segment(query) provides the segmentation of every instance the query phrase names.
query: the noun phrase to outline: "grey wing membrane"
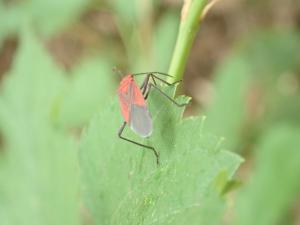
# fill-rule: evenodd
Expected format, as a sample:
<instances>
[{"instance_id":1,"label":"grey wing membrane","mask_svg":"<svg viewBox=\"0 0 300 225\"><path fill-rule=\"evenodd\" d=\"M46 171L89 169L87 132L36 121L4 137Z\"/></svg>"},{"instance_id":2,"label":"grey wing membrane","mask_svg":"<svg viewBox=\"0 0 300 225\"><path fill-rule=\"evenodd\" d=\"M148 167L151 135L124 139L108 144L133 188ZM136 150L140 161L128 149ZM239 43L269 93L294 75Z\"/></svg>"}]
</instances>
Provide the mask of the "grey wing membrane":
<instances>
[{"instance_id":1,"label":"grey wing membrane","mask_svg":"<svg viewBox=\"0 0 300 225\"><path fill-rule=\"evenodd\" d=\"M146 106L141 106L133 104L131 106L131 111L129 121L129 125L132 130L136 133L142 137L146 137L150 136L153 130L152 120L149 112Z\"/></svg>"}]
</instances>

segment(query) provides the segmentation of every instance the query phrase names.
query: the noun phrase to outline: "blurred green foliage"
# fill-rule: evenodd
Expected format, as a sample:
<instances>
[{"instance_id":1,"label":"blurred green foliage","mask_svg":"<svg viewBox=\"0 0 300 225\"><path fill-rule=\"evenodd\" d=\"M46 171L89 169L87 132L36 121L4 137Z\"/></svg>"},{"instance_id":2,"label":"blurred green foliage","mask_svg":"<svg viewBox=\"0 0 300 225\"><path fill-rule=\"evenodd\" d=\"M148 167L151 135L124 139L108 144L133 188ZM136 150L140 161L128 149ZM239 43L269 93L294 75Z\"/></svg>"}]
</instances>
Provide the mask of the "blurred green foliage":
<instances>
[{"instance_id":1,"label":"blurred green foliage","mask_svg":"<svg viewBox=\"0 0 300 225\"><path fill-rule=\"evenodd\" d=\"M134 1L130 4L123 0L105 1L44 1L32 0L28 1L0 1L0 47L7 37L15 36L18 40L18 46L10 69L1 80L0 99L0 220L2 225L25 224L39 225L114 224L212 224L217 225L226 222L239 225L254 224L262 225L283 224L295 224L293 209L299 202L300 188L299 177L300 173L299 130L300 113L299 86L300 34L295 31L254 31L245 38L238 40L231 52L215 71L213 100L201 113L205 115L182 119L183 109L179 109L154 91L150 95L148 104L154 121L155 131L146 143L153 146L161 153L162 165L157 167L152 153L118 139L117 132L122 122L115 95L118 77L112 71L113 66L118 64L133 71L145 71L149 70L168 71L180 19L178 8L165 9L158 13L159 1ZM109 44L95 50L98 54L84 57L68 71L64 70L55 62L43 43L59 34L81 18L84 12L99 4L112 16L122 43L117 39L108 40ZM242 182L235 180L235 173L243 160L234 151L244 155L247 175L241 176ZM136 140L140 140L127 128L125 135ZM188 97L180 96L176 101L187 102ZM171 96L175 89L163 87ZM229 195L235 189L235 196ZM113 54L122 52L122 56Z\"/></svg>"},{"instance_id":2,"label":"blurred green foliage","mask_svg":"<svg viewBox=\"0 0 300 225\"><path fill-rule=\"evenodd\" d=\"M255 136L256 134L249 134L257 131L257 126L263 130L278 122L285 122L298 123L300 114L299 101L299 93L286 93L297 87L298 72L300 71L299 61L300 57L300 37L298 33L292 32L285 34L271 32L259 32L242 42L236 49L217 70L216 74L214 99L212 103L206 110L208 117L208 126L211 131L218 135L225 136L227 140L227 147L240 152L243 148L241 145L244 140L246 135ZM261 113L254 110L248 110L253 106L250 104L256 104L264 106L262 116L256 115ZM251 97L251 91L258 94L257 99ZM245 128L251 130L245 131Z\"/></svg>"},{"instance_id":3,"label":"blurred green foliage","mask_svg":"<svg viewBox=\"0 0 300 225\"><path fill-rule=\"evenodd\" d=\"M240 194L237 206L237 213L238 221L236 224L244 225L248 224L267 225L276 224L280 221L284 224L290 224L293 222L288 217L289 211L291 206L297 203L297 197L299 196L300 184L299 176L300 172L300 166L299 162L300 158L299 150L300 142L300 132L298 128L284 124L272 127L266 134L261 137L256 150L254 154L257 159L255 163L255 168L254 173L248 185Z\"/></svg>"},{"instance_id":4,"label":"blurred green foliage","mask_svg":"<svg viewBox=\"0 0 300 225\"><path fill-rule=\"evenodd\" d=\"M66 87L63 94L63 97L58 100L59 107L58 105L59 114L58 123L70 128L83 126L87 123L95 112L107 107L112 98L108 95L112 95L115 88L114 79L112 72L112 64L104 57L98 57L89 58L74 68L73 72L71 72L70 76L66 82ZM102 74L98 74L100 70Z\"/></svg>"},{"instance_id":5,"label":"blurred green foliage","mask_svg":"<svg viewBox=\"0 0 300 225\"><path fill-rule=\"evenodd\" d=\"M76 163L75 141L61 128L54 126L53 113L57 103L57 99L61 96L65 83L65 78L60 70L54 65L45 51L32 36L29 30L24 30L20 38L21 42L11 71L2 84L0 102L1 108L0 112L1 132L4 138L3 149L1 153L1 165L0 178L1 182L0 193L1 202L0 209L1 223L6 225L13 224L79 224L78 205L78 175Z\"/></svg>"},{"instance_id":6,"label":"blurred green foliage","mask_svg":"<svg viewBox=\"0 0 300 225\"><path fill-rule=\"evenodd\" d=\"M17 1L13 2L7 1L8 2L2 1L0 3L0 40L6 36L19 31L24 25L29 24L32 26L42 34L47 36L55 34L58 31L75 21L83 10L89 1L87 0L66 0L62 1L56 0L28 0L24 1Z\"/></svg>"}]
</instances>

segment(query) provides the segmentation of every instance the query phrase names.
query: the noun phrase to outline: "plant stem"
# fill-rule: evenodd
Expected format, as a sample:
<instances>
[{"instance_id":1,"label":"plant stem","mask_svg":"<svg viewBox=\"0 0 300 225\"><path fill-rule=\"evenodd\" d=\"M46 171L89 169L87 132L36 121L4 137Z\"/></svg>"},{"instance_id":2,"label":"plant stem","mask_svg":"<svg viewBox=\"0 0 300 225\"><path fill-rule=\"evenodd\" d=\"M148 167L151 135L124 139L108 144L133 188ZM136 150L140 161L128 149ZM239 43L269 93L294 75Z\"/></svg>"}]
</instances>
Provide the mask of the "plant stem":
<instances>
[{"instance_id":1,"label":"plant stem","mask_svg":"<svg viewBox=\"0 0 300 225\"><path fill-rule=\"evenodd\" d=\"M175 48L173 54L168 73L175 77L169 78L169 82L177 81L182 79L187 59L195 37L197 33L201 18L202 13L205 6L208 0L185 0L184 6L183 6L178 36L176 42Z\"/></svg>"}]
</instances>

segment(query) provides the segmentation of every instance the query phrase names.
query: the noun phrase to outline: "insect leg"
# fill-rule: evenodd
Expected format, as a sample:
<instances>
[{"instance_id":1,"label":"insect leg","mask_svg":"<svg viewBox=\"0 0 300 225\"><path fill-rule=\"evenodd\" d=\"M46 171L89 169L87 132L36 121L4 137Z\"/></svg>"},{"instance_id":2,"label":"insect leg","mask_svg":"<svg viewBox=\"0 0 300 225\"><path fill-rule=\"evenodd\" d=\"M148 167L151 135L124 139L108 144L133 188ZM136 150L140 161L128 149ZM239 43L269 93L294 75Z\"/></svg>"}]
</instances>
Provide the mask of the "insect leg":
<instances>
[{"instance_id":1,"label":"insect leg","mask_svg":"<svg viewBox=\"0 0 300 225\"><path fill-rule=\"evenodd\" d=\"M151 74L152 80L155 80L156 79L168 85L169 86L174 85L181 82L183 80L179 80L172 83L170 83L160 78L153 74ZM156 85L156 84L154 81L155 85Z\"/></svg>"},{"instance_id":2,"label":"insect leg","mask_svg":"<svg viewBox=\"0 0 300 225\"><path fill-rule=\"evenodd\" d=\"M158 72L144 72L142 73L135 73L131 75L135 76L149 74L157 74L169 77L174 77L166 73Z\"/></svg>"},{"instance_id":3,"label":"insect leg","mask_svg":"<svg viewBox=\"0 0 300 225\"><path fill-rule=\"evenodd\" d=\"M155 86L156 85L158 84L156 82L153 75L151 73L150 75L152 80Z\"/></svg>"},{"instance_id":4,"label":"insect leg","mask_svg":"<svg viewBox=\"0 0 300 225\"><path fill-rule=\"evenodd\" d=\"M122 136L122 134L124 130L127 123L128 122L124 122L122 126L120 128L118 133L118 137L124 140L137 145L148 149L152 151L154 154L156 158L156 162L158 166L160 163L159 153L153 148L153 147L142 144L129 139Z\"/></svg>"},{"instance_id":5,"label":"insect leg","mask_svg":"<svg viewBox=\"0 0 300 225\"><path fill-rule=\"evenodd\" d=\"M144 80L144 81L140 88L142 92L143 96L146 92L148 87L149 80L151 75L149 73Z\"/></svg>"},{"instance_id":6,"label":"insect leg","mask_svg":"<svg viewBox=\"0 0 300 225\"><path fill-rule=\"evenodd\" d=\"M159 93L165 97L177 106L180 107L182 107L188 105L188 103L184 103L182 104L178 103L172 98L165 93L156 86L151 83L150 82L148 92L146 94L145 99L147 99L149 94L152 87L155 88L158 92L159 90Z\"/></svg>"}]
</instances>

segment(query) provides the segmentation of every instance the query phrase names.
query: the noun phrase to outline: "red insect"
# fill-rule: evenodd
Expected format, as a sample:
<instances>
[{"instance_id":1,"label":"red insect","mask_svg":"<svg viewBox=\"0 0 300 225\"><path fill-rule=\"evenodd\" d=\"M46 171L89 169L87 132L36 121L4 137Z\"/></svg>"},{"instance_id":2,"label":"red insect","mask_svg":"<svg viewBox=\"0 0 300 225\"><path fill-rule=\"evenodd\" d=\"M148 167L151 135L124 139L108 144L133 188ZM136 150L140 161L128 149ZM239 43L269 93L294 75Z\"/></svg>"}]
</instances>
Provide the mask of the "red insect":
<instances>
[{"instance_id":1,"label":"red insect","mask_svg":"<svg viewBox=\"0 0 300 225\"><path fill-rule=\"evenodd\" d=\"M180 108L187 104L179 104L157 87L156 79L168 85L173 85L179 82L170 83L164 80L156 75L171 76L167 74L158 72L149 72L145 73L131 74L127 75L122 79L118 88L118 93L119 99L122 115L125 120L118 133L118 136L122 139L145 148L152 150L156 157L156 161L159 166L160 161L159 158L159 153L151 146L145 145L140 143L121 136L127 123L131 129L142 138L147 138L152 134L153 128L153 124L151 116L148 109L146 101L150 92L151 88L155 88L158 92L171 101ZM135 83L134 77L138 75L147 75L144 81L140 87Z\"/></svg>"}]
</instances>

